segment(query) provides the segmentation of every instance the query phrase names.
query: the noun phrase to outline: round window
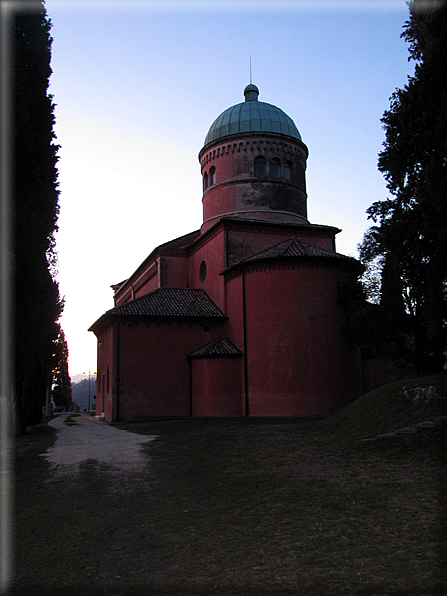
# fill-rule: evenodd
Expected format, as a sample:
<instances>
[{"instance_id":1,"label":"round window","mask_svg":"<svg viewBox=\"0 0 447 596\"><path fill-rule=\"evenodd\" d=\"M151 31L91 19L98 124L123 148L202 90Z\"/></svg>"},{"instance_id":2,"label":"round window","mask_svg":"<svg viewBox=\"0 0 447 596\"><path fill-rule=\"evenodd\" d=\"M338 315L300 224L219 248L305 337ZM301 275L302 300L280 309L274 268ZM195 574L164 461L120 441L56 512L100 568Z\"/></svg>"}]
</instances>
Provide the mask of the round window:
<instances>
[{"instance_id":1,"label":"round window","mask_svg":"<svg viewBox=\"0 0 447 596\"><path fill-rule=\"evenodd\" d=\"M199 273L200 282L202 283L205 281L206 277L206 262L204 261L202 261L200 266Z\"/></svg>"}]
</instances>

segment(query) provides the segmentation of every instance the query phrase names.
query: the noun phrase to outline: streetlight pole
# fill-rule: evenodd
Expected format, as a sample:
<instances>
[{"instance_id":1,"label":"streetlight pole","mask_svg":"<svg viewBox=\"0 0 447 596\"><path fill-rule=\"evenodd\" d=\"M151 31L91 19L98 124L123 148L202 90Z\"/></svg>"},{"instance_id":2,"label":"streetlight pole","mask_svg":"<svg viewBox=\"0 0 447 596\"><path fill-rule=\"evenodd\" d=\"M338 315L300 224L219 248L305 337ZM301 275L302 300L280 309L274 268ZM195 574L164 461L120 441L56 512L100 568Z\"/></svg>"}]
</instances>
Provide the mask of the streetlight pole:
<instances>
[{"instance_id":1,"label":"streetlight pole","mask_svg":"<svg viewBox=\"0 0 447 596\"><path fill-rule=\"evenodd\" d=\"M88 379L88 411L90 411L90 405L91 387L91 369L89 366ZM92 374L96 377L96 371ZM87 374L84 371L83 375Z\"/></svg>"},{"instance_id":2,"label":"streetlight pole","mask_svg":"<svg viewBox=\"0 0 447 596\"><path fill-rule=\"evenodd\" d=\"M93 380L94 384L95 394L93 397L93 398L95 401L95 410L96 408L96 388L97 374L95 370L93 373Z\"/></svg>"}]
</instances>

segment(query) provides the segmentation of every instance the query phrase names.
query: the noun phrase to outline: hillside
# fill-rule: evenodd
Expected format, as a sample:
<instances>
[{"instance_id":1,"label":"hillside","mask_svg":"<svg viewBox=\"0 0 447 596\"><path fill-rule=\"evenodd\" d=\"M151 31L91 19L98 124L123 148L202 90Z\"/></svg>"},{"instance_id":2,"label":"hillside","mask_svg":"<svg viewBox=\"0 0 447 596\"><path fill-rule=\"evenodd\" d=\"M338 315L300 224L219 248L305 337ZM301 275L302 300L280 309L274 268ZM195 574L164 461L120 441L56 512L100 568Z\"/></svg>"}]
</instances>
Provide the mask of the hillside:
<instances>
[{"instance_id":1,"label":"hillside","mask_svg":"<svg viewBox=\"0 0 447 596\"><path fill-rule=\"evenodd\" d=\"M89 383L88 378L80 381L80 382L72 384L72 400L80 406L81 411L88 407L89 395ZM90 382L90 405L95 402L96 384L92 378Z\"/></svg>"},{"instance_id":2,"label":"hillside","mask_svg":"<svg viewBox=\"0 0 447 596\"><path fill-rule=\"evenodd\" d=\"M433 420L438 417L447 415L447 370L437 375L412 378L391 383L378 388L366 394L338 413L323 421L322 425L327 431L342 436L356 438L367 438L426 421Z\"/></svg>"}]
</instances>

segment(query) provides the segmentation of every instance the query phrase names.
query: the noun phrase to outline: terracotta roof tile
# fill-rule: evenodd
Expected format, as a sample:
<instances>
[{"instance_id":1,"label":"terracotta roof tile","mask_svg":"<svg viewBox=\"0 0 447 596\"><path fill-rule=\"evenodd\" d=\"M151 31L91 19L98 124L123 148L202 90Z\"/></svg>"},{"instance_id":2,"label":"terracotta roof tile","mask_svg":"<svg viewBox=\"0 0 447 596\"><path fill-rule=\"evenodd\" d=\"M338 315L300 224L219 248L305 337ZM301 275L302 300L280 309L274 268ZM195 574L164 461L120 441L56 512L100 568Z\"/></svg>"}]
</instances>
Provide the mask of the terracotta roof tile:
<instances>
[{"instance_id":1,"label":"terracotta roof tile","mask_svg":"<svg viewBox=\"0 0 447 596\"><path fill-rule=\"evenodd\" d=\"M160 288L144 296L109 310L106 314L113 316L143 316L166 317L202 317L221 318L225 316L204 290L200 289L174 288Z\"/></svg>"},{"instance_id":2,"label":"terracotta roof tile","mask_svg":"<svg viewBox=\"0 0 447 596\"><path fill-rule=\"evenodd\" d=\"M244 259L243 263L266 259L282 257L294 257L315 256L319 256L335 258L345 258L338 253L321 248L300 240L295 237L292 237L280 243L250 257Z\"/></svg>"},{"instance_id":3,"label":"terracotta roof tile","mask_svg":"<svg viewBox=\"0 0 447 596\"><path fill-rule=\"evenodd\" d=\"M310 244L295 237L292 237L269 248L235 263L226 269L225 272L232 270L240 266L254 264L262 262L286 259L305 258L322 258L342 261L350 265L359 264L356 260L336 252L332 251Z\"/></svg>"},{"instance_id":4,"label":"terracotta roof tile","mask_svg":"<svg viewBox=\"0 0 447 596\"><path fill-rule=\"evenodd\" d=\"M191 359L198 358L228 357L242 356L242 353L229 338L224 337L213 341L198 349L187 356Z\"/></svg>"}]
</instances>

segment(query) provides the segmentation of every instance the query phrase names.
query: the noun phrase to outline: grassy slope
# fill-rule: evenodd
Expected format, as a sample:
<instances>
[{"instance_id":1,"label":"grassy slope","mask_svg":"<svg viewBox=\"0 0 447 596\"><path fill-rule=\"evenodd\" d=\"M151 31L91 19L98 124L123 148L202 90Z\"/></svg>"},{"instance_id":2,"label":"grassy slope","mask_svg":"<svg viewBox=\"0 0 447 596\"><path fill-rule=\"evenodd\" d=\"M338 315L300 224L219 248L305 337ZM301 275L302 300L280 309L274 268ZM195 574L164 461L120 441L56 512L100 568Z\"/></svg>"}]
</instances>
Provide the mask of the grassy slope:
<instances>
[{"instance_id":1,"label":"grassy slope","mask_svg":"<svg viewBox=\"0 0 447 596\"><path fill-rule=\"evenodd\" d=\"M193 420L138 423L122 427L135 432L158 435L158 440L144 447L149 466L132 486L89 463L82 464L78 478L53 481L46 461L38 455L54 442L54 432L40 428L17 442L17 573L14 594L55 596L107 594L111 596L168 595L340 596L432 596L446 592L443 580L445 545L445 470L441 447L445 444L445 433L439 430L391 440L363 443L358 440L443 413L415 407L400 395L401 384L393 384L376 390L333 417L323 421L275 420ZM412 385L446 384L444 375L435 379L411 380Z\"/></svg>"},{"instance_id":2,"label":"grassy slope","mask_svg":"<svg viewBox=\"0 0 447 596\"><path fill-rule=\"evenodd\" d=\"M329 432L352 438L366 438L389 432L394 430L441 416L447 415L447 370L444 373L425 377L413 378L388 384L371 391L335 415L324 421L322 426ZM420 405L414 405L410 399L404 395L404 389L410 389L414 387L428 387L435 386L440 394L444 396L444 400L434 406Z\"/></svg>"}]
</instances>

